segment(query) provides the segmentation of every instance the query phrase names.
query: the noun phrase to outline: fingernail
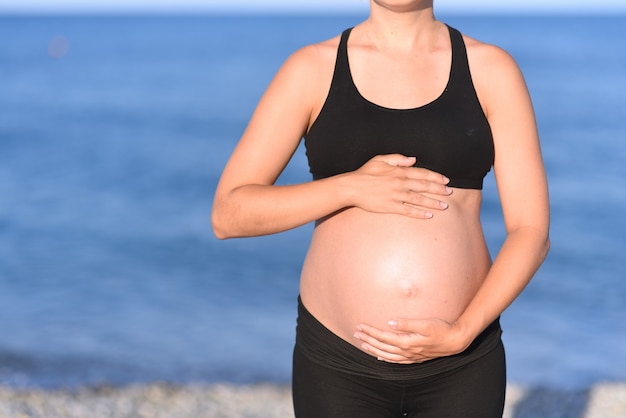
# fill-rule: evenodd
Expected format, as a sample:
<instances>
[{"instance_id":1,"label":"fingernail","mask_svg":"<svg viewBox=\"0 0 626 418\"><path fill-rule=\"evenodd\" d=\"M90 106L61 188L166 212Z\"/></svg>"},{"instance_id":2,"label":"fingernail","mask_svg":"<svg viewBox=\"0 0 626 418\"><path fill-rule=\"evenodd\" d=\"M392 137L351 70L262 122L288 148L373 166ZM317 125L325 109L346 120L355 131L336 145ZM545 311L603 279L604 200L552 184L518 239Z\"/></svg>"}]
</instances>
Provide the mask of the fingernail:
<instances>
[{"instance_id":1,"label":"fingernail","mask_svg":"<svg viewBox=\"0 0 626 418\"><path fill-rule=\"evenodd\" d=\"M444 176L443 177L444 184L445 182L446 184L450 182L450 179Z\"/></svg>"},{"instance_id":2,"label":"fingernail","mask_svg":"<svg viewBox=\"0 0 626 418\"><path fill-rule=\"evenodd\" d=\"M389 320L388 323L389 326L393 328L397 327L398 324L396 320Z\"/></svg>"},{"instance_id":3,"label":"fingernail","mask_svg":"<svg viewBox=\"0 0 626 418\"><path fill-rule=\"evenodd\" d=\"M446 187L446 193L450 194L452 191L453 190L449 187Z\"/></svg>"},{"instance_id":4,"label":"fingernail","mask_svg":"<svg viewBox=\"0 0 626 418\"><path fill-rule=\"evenodd\" d=\"M433 216L433 214L429 212L425 212L424 216L426 217L424 218L432 218Z\"/></svg>"},{"instance_id":5,"label":"fingernail","mask_svg":"<svg viewBox=\"0 0 626 418\"><path fill-rule=\"evenodd\" d=\"M353 337L360 340L361 339L359 335L358 334L354 334Z\"/></svg>"},{"instance_id":6,"label":"fingernail","mask_svg":"<svg viewBox=\"0 0 626 418\"><path fill-rule=\"evenodd\" d=\"M441 208L446 209L448 208L448 204L445 202L441 202L440 200L439 204Z\"/></svg>"}]
</instances>

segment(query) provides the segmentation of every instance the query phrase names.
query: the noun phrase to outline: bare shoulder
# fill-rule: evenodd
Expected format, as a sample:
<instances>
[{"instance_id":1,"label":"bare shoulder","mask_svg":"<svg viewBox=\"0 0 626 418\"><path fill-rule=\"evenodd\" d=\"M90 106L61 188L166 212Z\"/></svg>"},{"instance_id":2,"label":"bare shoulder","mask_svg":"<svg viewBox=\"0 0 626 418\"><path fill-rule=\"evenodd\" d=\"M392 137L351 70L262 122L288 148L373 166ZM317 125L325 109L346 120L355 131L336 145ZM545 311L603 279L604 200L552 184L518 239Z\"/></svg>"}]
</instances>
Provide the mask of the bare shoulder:
<instances>
[{"instance_id":1,"label":"bare shoulder","mask_svg":"<svg viewBox=\"0 0 626 418\"><path fill-rule=\"evenodd\" d=\"M339 35L321 42L310 45L307 47L310 48L315 49L320 59L321 59L327 62L335 60L338 47L340 41L340 37Z\"/></svg>"},{"instance_id":2,"label":"bare shoulder","mask_svg":"<svg viewBox=\"0 0 626 418\"><path fill-rule=\"evenodd\" d=\"M490 70L495 71L520 72L515 60L507 51L498 46L480 41L464 35L464 39L468 53L468 58L470 62L470 66L476 67L482 73Z\"/></svg>"},{"instance_id":3,"label":"bare shoulder","mask_svg":"<svg viewBox=\"0 0 626 418\"><path fill-rule=\"evenodd\" d=\"M297 50L290 55L283 66L282 70L294 73L307 78L309 83L317 78L308 78L312 76L318 76L334 68L334 62L338 44L338 36L331 39L318 43L307 45Z\"/></svg>"},{"instance_id":4,"label":"bare shoulder","mask_svg":"<svg viewBox=\"0 0 626 418\"><path fill-rule=\"evenodd\" d=\"M468 36L464 36L472 79L479 98L484 108L488 111L491 104L508 95L524 95L527 93L524 78L518 65L512 55L500 47L477 40Z\"/></svg>"},{"instance_id":5,"label":"bare shoulder","mask_svg":"<svg viewBox=\"0 0 626 418\"><path fill-rule=\"evenodd\" d=\"M264 108L265 103L274 103L279 107L290 109L291 113L297 112L307 115L307 123L309 123L312 115L317 111L332 79L334 64L332 49L335 42L332 38L331 40L302 47L291 54L282 65L267 89L259 105Z\"/></svg>"},{"instance_id":6,"label":"bare shoulder","mask_svg":"<svg viewBox=\"0 0 626 418\"><path fill-rule=\"evenodd\" d=\"M293 53L288 59L281 70L284 76L278 78L286 81L277 81L287 89L298 94L300 103L307 107L309 116L308 123L309 128L319 113L326 99L332 80L339 41L339 36L319 43L306 46Z\"/></svg>"}]
</instances>

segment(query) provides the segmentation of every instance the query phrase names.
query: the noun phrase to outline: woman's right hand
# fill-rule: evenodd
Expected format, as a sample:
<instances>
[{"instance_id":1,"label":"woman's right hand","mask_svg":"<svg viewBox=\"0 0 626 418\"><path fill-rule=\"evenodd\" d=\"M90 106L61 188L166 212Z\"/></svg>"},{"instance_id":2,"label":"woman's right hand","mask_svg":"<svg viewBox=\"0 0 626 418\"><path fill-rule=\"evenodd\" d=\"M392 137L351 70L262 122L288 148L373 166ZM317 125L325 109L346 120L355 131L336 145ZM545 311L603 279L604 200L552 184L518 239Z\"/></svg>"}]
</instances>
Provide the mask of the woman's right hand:
<instances>
[{"instance_id":1,"label":"woman's right hand","mask_svg":"<svg viewBox=\"0 0 626 418\"><path fill-rule=\"evenodd\" d=\"M428 219L433 217L433 211L447 209L448 204L437 197L442 196L448 196L453 192L447 185L449 179L439 173L423 168L412 167L416 161L416 157L409 157L397 154L375 156L356 171L349 173L352 179L352 200L355 206L370 212L396 214L417 218Z\"/></svg>"}]
</instances>

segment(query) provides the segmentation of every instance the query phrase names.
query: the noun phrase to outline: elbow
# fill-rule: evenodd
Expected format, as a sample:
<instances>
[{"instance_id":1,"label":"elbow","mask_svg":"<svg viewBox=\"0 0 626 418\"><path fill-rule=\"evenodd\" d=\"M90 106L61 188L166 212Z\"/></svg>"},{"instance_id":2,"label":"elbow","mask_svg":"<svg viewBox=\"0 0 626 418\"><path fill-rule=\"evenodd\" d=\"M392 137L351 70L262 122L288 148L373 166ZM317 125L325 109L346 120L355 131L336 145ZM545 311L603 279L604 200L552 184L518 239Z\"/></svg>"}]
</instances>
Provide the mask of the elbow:
<instances>
[{"instance_id":1,"label":"elbow","mask_svg":"<svg viewBox=\"0 0 626 418\"><path fill-rule=\"evenodd\" d=\"M550 250L551 245L551 241L549 235L550 234L546 234L544 243L543 244L542 255L542 259L545 260Z\"/></svg>"},{"instance_id":2,"label":"elbow","mask_svg":"<svg viewBox=\"0 0 626 418\"><path fill-rule=\"evenodd\" d=\"M232 238L238 238L254 236L249 230L250 226L246 216L246 211L242 209L239 203L228 196L226 197L216 197L213 203L211 215L211 223L213 232L216 238L220 240L224 240Z\"/></svg>"},{"instance_id":3,"label":"elbow","mask_svg":"<svg viewBox=\"0 0 626 418\"><path fill-rule=\"evenodd\" d=\"M215 237L220 240L225 240L231 237L222 229L221 229L214 224L213 225L213 232Z\"/></svg>"},{"instance_id":4,"label":"elbow","mask_svg":"<svg viewBox=\"0 0 626 418\"><path fill-rule=\"evenodd\" d=\"M549 228L547 226L545 230L537 231L536 243L535 246L539 262L541 265L547 257L550 250L551 244L549 233Z\"/></svg>"},{"instance_id":5,"label":"elbow","mask_svg":"<svg viewBox=\"0 0 626 418\"><path fill-rule=\"evenodd\" d=\"M233 237L232 233L230 233L229 229L220 210L214 206L211 215L211 223L213 232L216 238L220 240L224 240Z\"/></svg>"},{"instance_id":6,"label":"elbow","mask_svg":"<svg viewBox=\"0 0 626 418\"><path fill-rule=\"evenodd\" d=\"M525 240L528 249L533 255L533 259L540 265L544 262L550 250L551 243L549 233L549 226L544 227L530 226L528 225L509 231L509 234L519 234L520 239Z\"/></svg>"},{"instance_id":7,"label":"elbow","mask_svg":"<svg viewBox=\"0 0 626 418\"><path fill-rule=\"evenodd\" d=\"M211 216L212 229L214 234L217 239L222 240L229 238L229 237L225 230L219 222L220 221L216 220L215 216Z\"/></svg>"},{"instance_id":8,"label":"elbow","mask_svg":"<svg viewBox=\"0 0 626 418\"><path fill-rule=\"evenodd\" d=\"M551 243L549 233L549 226L544 227L537 231L536 246L538 259L540 264L544 262L547 257L550 250Z\"/></svg>"}]
</instances>

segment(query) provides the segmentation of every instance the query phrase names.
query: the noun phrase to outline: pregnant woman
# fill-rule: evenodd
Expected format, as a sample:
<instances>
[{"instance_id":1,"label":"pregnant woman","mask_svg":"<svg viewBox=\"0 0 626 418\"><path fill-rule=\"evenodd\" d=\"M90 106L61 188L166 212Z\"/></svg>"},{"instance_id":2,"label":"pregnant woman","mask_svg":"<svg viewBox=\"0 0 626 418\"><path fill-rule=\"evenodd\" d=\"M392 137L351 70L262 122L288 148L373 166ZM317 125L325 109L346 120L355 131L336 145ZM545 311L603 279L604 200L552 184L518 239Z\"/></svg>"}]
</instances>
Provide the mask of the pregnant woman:
<instances>
[{"instance_id":1,"label":"pregnant woman","mask_svg":"<svg viewBox=\"0 0 626 418\"><path fill-rule=\"evenodd\" d=\"M506 379L499 316L524 289L548 252L549 207L547 185L531 102L522 76L513 59L505 51L470 38L435 19L432 0L370 0L370 14L365 21L337 37L296 51L283 65L268 88L224 170L216 192L212 217L214 232L220 239L274 234L315 221L311 244L302 270L292 384L295 413L298 418L365 417L502 417ZM482 179L493 167L508 235L493 262L486 245L480 221ZM282 186L273 185L304 136L312 182Z\"/></svg>"}]
</instances>

